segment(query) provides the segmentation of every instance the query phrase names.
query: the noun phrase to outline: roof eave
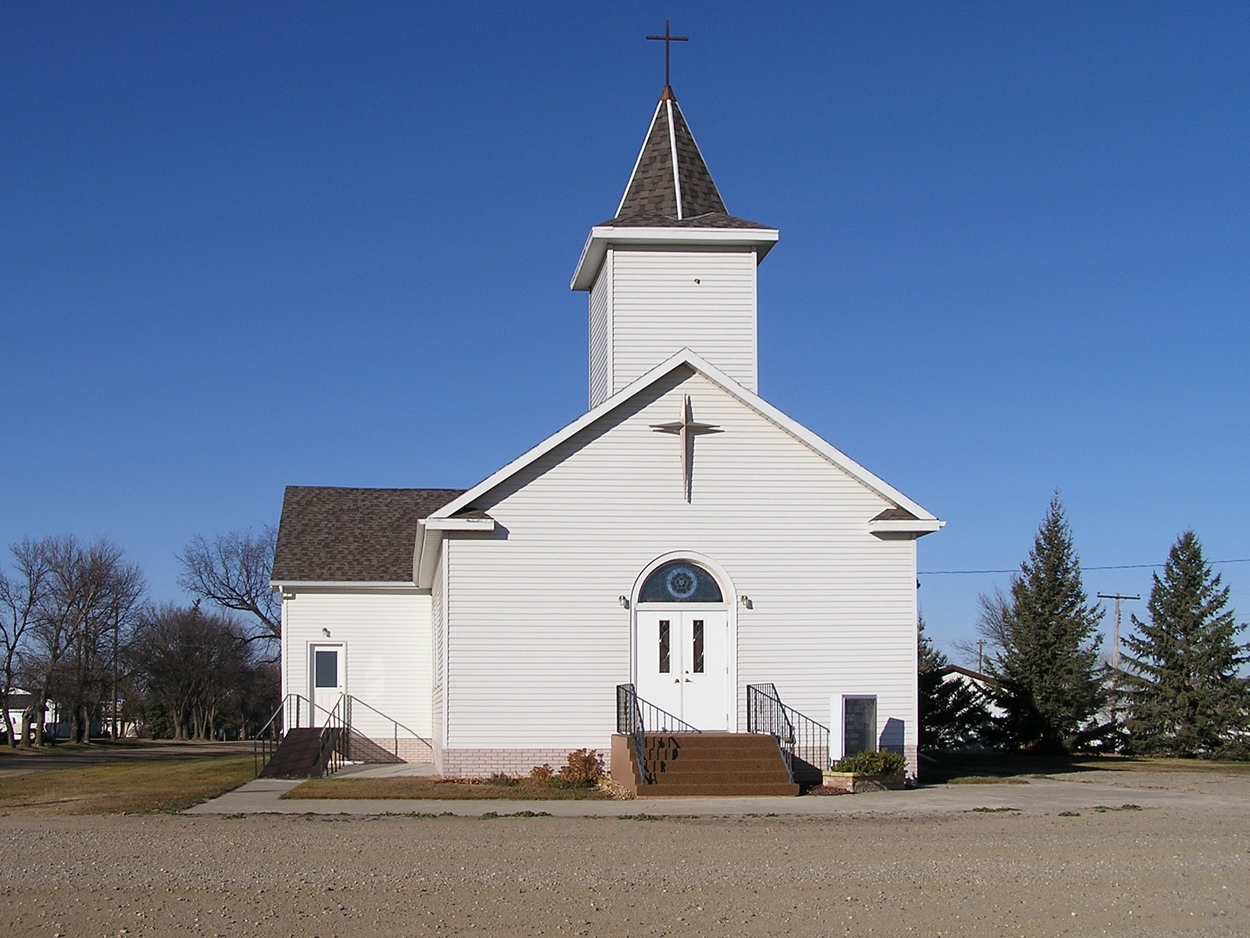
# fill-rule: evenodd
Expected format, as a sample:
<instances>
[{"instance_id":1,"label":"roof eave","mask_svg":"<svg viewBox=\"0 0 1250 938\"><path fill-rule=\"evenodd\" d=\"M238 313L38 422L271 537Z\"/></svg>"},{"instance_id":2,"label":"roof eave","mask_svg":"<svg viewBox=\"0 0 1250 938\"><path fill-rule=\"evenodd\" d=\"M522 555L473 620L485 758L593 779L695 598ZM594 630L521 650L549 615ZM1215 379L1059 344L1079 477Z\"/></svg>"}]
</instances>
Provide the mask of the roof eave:
<instances>
[{"instance_id":1,"label":"roof eave","mask_svg":"<svg viewBox=\"0 0 1250 938\"><path fill-rule=\"evenodd\" d=\"M876 520L868 522L868 529L870 533L882 539L917 538L929 533L933 533L944 527L946 522L936 519L917 519L913 520Z\"/></svg>"},{"instance_id":2,"label":"roof eave","mask_svg":"<svg viewBox=\"0 0 1250 938\"><path fill-rule=\"evenodd\" d=\"M360 580L354 581L340 580L274 579L270 581L271 589L286 592L297 592L303 590L319 590L324 591L338 589L365 590L383 590L388 591L418 588L413 580Z\"/></svg>"},{"instance_id":3,"label":"roof eave","mask_svg":"<svg viewBox=\"0 0 1250 938\"><path fill-rule=\"evenodd\" d=\"M739 246L756 248L758 264L779 239L778 229L761 228L622 227L595 226L591 230L580 257L570 285L572 291L586 291L592 288L609 246L616 244L692 245Z\"/></svg>"}]
</instances>

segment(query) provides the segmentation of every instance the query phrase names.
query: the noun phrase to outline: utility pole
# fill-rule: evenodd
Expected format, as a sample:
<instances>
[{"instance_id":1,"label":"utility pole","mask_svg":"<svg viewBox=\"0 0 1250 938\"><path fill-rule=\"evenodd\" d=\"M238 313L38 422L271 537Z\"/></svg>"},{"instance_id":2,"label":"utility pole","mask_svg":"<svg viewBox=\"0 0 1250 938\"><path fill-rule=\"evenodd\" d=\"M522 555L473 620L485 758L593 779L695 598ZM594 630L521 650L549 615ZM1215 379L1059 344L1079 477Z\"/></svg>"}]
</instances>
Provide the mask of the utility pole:
<instances>
[{"instance_id":1,"label":"utility pole","mask_svg":"<svg viewBox=\"0 0 1250 938\"><path fill-rule=\"evenodd\" d=\"M1126 600L1140 601L1141 595L1105 594L1098 593L1098 598L1111 599L1115 600L1114 615L1114 630L1112 656L1112 668L1118 674L1120 667L1120 655L1119 651L1120 641L1121 611L1121 601Z\"/></svg>"}]
</instances>

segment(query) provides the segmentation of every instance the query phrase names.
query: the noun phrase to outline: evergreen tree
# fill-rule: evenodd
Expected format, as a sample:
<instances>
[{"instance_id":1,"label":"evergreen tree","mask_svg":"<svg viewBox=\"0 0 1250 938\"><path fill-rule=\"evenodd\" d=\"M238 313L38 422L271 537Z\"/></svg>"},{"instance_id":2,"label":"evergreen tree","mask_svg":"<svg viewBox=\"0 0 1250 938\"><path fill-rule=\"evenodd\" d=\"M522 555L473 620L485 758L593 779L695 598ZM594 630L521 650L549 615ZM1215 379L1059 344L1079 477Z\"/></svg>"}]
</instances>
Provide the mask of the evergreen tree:
<instances>
[{"instance_id":1,"label":"evergreen tree","mask_svg":"<svg viewBox=\"0 0 1250 938\"><path fill-rule=\"evenodd\" d=\"M1126 725L1134 751L1184 756L1216 753L1229 745L1235 733L1247 727L1248 682L1238 674L1240 666L1250 659L1248 646L1236 642L1245 625L1236 624L1233 610L1227 608L1229 590L1204 561L1201 545L1193 531L1185 531L1171 549L1161 577L1155 573L1148 605L1149 625L1132 616L1136 633L1125 638L1125 644L1134 657L1124 656L1128 667L1122 676L1128 711Z\"/></svg>"},{"instance_id":2,"label":"evergreen tree","mask_svg":"<svg viewBox=\"0 0 1250 938\"><path fill-rule=\"evenodd\" d=\"M1070 751L1087 743L1101 732L1094 719L1104 697L1096 660L1102 636L1096 632L1104 612L1089 602L1081 581L1080 565L1058 493L1054 494L1029 554L1004 601L987 603L985 608L994 608L999 619L989 631L999 644L986 669L996 682L995 701L1007 715L993 726L993 736L999 743L1041 751Z\"/></svg>"},{"instance_id":3,"label":"evergreen tree","mask_svg":"<svg viewBox=\"0 0 1250 938\"><path fill-rule=\"evenodd\" d=\"M952 749L979 741L989 719L984 700L981 694L960 680L943 680L942 669L949 664L947 657L933 645L924 633L924 622L922 616L918 622L919 696L919 746L921 750Z\"/></svg>"}]
</instances>

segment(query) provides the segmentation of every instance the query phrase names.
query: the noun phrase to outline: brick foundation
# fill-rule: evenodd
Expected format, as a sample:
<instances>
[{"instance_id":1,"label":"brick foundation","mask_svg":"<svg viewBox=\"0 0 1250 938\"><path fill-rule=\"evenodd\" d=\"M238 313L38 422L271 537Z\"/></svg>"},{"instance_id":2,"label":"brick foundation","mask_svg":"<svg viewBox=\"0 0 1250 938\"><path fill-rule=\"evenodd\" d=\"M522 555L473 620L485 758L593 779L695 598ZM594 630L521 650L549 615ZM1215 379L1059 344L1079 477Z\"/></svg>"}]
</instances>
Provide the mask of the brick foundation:
<instances>
[{"instance_id":1,"label":"brick foundation","mask_svg":"<svg viewBox=\"0 0 1250 938\"><path fill-rule=\"evenodd\" d=\"M569 749L500 749L437 749L434 754L434 764L439 775L448 778L485 778L497 772L515 776L528 774L533 767L548 764L557 770L566 764ZM600 750L601 757L608 754Z\"/></svg>"},{"instance_id":2,"label":"brick foundation","mask_svg":"<svg viewBox=\"0 0 1250 938\"><path fill-rule=\"evenodd\" d=\"M419 739L411 738L377 738L358 735L353 730L353 750L352 758L369 762L382 762L393 761L396 757L400 762L416 764L430 764L435 760L432 747Z\"/></svg>"}]
</instances>

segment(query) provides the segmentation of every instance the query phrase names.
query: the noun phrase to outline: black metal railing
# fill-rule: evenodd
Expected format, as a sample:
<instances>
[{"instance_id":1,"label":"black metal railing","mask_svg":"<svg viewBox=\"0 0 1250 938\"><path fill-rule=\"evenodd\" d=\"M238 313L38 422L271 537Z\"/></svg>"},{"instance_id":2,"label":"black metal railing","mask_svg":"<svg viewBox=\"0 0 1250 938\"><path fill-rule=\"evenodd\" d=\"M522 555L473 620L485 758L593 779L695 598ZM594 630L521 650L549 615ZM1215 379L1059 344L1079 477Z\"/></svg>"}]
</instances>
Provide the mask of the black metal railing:
<instances>
[{"instance_id":1,"label":"black metal railing","mask_svg":"<svg viewBox=\"0 0 1250 938\"><path fill-rule=\"evenodd\" d=\"M792 781L801 784L819 784L823 779L823 773L830 767L829 754L830 731L827 727L786 705L781 700L774 684L747 684L747 719L749 732L774 735Z\"/></svg>"},{"instance_id":2,"label":"black metal railing","mask_svg":"<svg viewBox=\"0 0 1250 938\"><path fill-rule=\"evenodd\" d=\"M300 694L292 693L286 695L271 717L253 737L254 775L260 775L289 730L300 728L322 728L318 771L323 775L337 770L350 759L367 762L407 761L399 756L401 740L411 739L432 753L432 743L395 719L352 695L341 695L334 707L328 710ZM358 707L363 707L374 715L373 723L390 724L387 734L389 739L361 734L353 725L353 712ZM391 747L389 753L385 745L388 741Z\"/></svg>"},{"instance_id":3,"label":"black metal railing","mask_svg":"<svg viewBox=\"0 0 1250 938\"><path fill-rule=\"evenodd\" d=\"M301 695L292 693L286 695L269 719L253 736L254 774L258 777L280 744L288 729L300 727L305 719L310 720L313 712L313 703Z\"/></svg>"},{"instance_id":4,"label":"black metal railing","mask_svg":"<svg viewBox=\"0 0 1250 938\"><path fill-rule=\"evenodd\" d=\"M652 784L655 780L654 766L649 766L645 753L646 734L651 733L700 733L701 731L672 714L638 697L634 683L617 685L617 732L631 737L638 774L642 785Z\"/></svg>"},{"instance_id":5,"label":"black metal railing","mask_svg":"<svg viewBox=\"0 0 1250 938\"><path fill-rule=\"evenodd\" d=\"M400 739L412 739L432 753L433 749L432 742L418 734L403 724L357 697L349 696L351 708L362 707L386 723L392 724L390 736L392 745L391 754L399 760ZM351 734L356 740L366 739L374 745L379 745L383 741L375 736L366 736L353 724L351 728ZM370 761L367 757L364 761Z\"/></svg>"},{"instance_id":6,"label":"black metal railing","mask_svg":"<svg viewBox=\"0 0 1250 938\"><path fill-rule=\"evenodd\" d=\"M328 714L321 728L321 738L316 777L323 778L339 770L350 759L351 700L348 695L342 695Z\"/></svg>"}]
</instances>

